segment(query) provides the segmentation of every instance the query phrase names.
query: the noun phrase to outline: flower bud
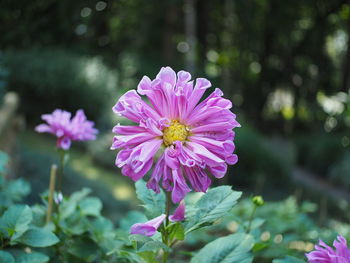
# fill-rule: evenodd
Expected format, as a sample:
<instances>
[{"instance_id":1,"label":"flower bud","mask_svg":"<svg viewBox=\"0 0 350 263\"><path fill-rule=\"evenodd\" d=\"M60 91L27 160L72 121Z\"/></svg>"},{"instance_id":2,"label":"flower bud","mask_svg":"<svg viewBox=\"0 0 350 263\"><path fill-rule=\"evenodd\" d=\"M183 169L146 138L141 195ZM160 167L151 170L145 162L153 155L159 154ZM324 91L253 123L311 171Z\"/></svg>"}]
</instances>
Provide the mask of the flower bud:
<instances>
[{"instance_id":1,"label":"flower bud","mask_svg":"<svg viewBox=\"0 0 350 263\"><path fill-rule=\"evenodd\" d=\"M263 200L262 196L254 196L252 199L253 204L258 207L261 206L265 205L264 204L264 198Z\"/></svg>"}]
</instances>

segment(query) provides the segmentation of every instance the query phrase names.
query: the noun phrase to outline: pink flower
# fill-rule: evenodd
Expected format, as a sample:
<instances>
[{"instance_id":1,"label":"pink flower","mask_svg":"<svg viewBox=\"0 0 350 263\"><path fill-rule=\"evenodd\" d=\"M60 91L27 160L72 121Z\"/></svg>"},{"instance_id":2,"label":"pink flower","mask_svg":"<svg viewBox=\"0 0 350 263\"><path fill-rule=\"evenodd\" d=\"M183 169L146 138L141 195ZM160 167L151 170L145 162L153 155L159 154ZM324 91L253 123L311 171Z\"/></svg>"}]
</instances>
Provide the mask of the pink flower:
<instances>
[{"instance_id":1,"label":"pink flower","mask_svg":"<svg viewBox=\"0 0 350 263\"><path fill-rule=\"evenodd\" d=\"M321 240L319 241L319 245L315 245L315 250L311 252L306 254L309 263L349 263L350 261L350 250L347 246L347 242L345 238L342 236L340 234L334 242L333 245L336 248L334 249L330 247Z\"/></svg>"},{"instance_id":2,"label":"pink flower","mask_svg":"<svg viewBox=\"0 0 350 263\"><path fill-rule=\"evenodd\" d=\"M53 134L58 137L57 143L57 147L66 150L70 149L71 141L81 141L94 140L98 131L93 128L94 122L87 120L83 110L78 110L73 118L71 120L71 113L60 109L56 109L52 114L46 114L42 115L42 119L48 124L40 124L34 129L38 132L43 133L45 132Z\"/></svg>"},{"instance_id":3,"label":"pink flower","mask_svg":"<svg viewBox=\"0 0 350 263\"><path fill-rule=\"evenodd\" d=\"M230 111L232 104L229 100L222 98L223 94L220 89L216 89L204 100L200 101L206 90L211 87L211 83L205 78L199 78L192 82L190 72L181 71L176 74L169 66L161 69L154 81L144 76L140 82L137 89L126 92L113 107L113 111L120 116L126 117L137 124L136 126L123 126L119 124L113 128L113 132L117 134L114 138L111 149L120 149L116 159L116 165L122 169L122 174L131 178L135 181L140 179L153 168L147 187L159 193L159 183L167 191L172 191L172 199L174 203L180 202L191 189L188 184L196 191L206 192L211 183L210 174L217 178L221 178L226 174L228 164L235 164L238 160L237 155L233 154L235 147L233 142L234 136L233 128L241 126L236 120L236 116ZM143 101L140 95L145 95L149 103Z\"/></svg>"},{"instance_id":4,"label":"pink flower","mask_svg":"<svg viewBox=\"0 0 350 263\"><path fill-rule=\"evenodd\" d=\"M174 214L169 216L169 220L172 222L174 222L183 221L185 218L185 205L184 200L182 200L179 205L174 212Z\"/></svg>"},{"instance_id":5,"label":"pink flower","mask_svg":"<svg viewBox=\"0 0 350 263\"><path fill-rule=\"evenodd\" d=\"M132 226L130 232L132 234L138 234L146 236L153 236L157 231L158 227L162 224L166 217L165 213L147 222L143 223L137 223Z\"/></svg>"}]
</instances>

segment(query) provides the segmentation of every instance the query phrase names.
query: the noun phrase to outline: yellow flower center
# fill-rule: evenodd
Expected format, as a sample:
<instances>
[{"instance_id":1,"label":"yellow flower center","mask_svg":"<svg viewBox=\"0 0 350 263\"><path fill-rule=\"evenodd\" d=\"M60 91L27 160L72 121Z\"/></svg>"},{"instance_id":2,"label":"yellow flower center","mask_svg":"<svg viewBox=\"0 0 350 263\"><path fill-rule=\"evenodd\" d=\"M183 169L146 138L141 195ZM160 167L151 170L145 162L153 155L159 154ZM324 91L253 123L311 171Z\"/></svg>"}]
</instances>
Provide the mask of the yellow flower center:
<instances>
[{"instance_id":1,"label":"yellow flower center","mask_svg":"<svg viewBox=\"0 0 350 263\"><path fill-rule=\"evenodd\" d=\"M188 131L185 125L184 125L180 123L176 120L172 120L168 128L167 126L163 131L163 140L165 145L167 146L171 145L176 141L182 141L186 140L187 137L189 132Z\"/></svg>"}]
</instances>

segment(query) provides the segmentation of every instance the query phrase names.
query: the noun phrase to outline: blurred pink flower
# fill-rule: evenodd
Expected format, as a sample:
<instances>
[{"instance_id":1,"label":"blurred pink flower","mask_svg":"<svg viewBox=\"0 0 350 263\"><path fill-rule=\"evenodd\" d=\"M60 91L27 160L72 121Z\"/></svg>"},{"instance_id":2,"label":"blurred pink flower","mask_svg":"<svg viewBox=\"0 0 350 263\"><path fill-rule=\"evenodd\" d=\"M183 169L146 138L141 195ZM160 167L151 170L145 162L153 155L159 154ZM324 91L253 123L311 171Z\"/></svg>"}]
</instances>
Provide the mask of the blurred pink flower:
<instances>
[{"instance_id":1,"label":"blurred pink flower","mask_svg":"<svg viewBox=\"0 0 350 263\"><path fill-rule=\"evenodd\" d=\"M197 78L196 82L192 81L190 73L183 71L176 73L169 67L163 67L153 81L145 75L138 85L137 90L130 90L121 97L113 108L115 113L137 123L137 126L123 126L119 124L113 128L113 132L117 134L114 138L111 149L120 149L116 159L116 165L122 169L122 174L131 178L136 181L142 178L152 167L154 163L153 171L147 184L148 188L152 189L156 192L160 192L159 183L167 191L172 191L172 201L176 203L181 201L190 190L189 183L195 191L206 192L211 183L210 174L217 178L221 178L226 174L228 164L235 164L238 159L237 155L233 154L235 147L233 142L234 136L233 128L241 126L236 120L236 116L230 111L232 104L229 100L222 98L223 93L220 89L216 89L204 100L200 101L206 90L211 87L211 83L205 78ZM150 103L145 102L140 95L145 95ZM158 152L159 158L154 158Z\"/></svg>"},{"instance_id":2,"label":"blurred pink flower","mask_svg":"<svg viewBox=\"0 0 350 263\"><path fill-rule=\"evenodd\" d=\"M153 236L157 231L158 227L162 224L166 217L165 213L151 220L144 223L137 223L132 226L130 232L132 234L137 234L147 236Z\"/></svg>"},{"instance_id":3,"label":"blurred pink flower","mask_svg":"<svg viewBox=\"0 0 350 263\"><path fill-rule=\"evenodd\" d=\"M334 242L333 245L335 249L332 248L326 244L321 240L320 240L318 245L315 245L315 250L311 252L306 254L309 263L350 263L350 250L347 246L347 242L345 238L342 236L340 234Z\"/></svg>"},{"instance_id":4,"label":"blurred pink flower","mask_svg":"<svg viewBox=\"0 0 350 263\"><path fill-rule=\"evenodd\" d=\"M65 150L69 149L72 141L81 141L94 140L98 131L93 128L94 122L87 120L83 110L78 110L73 118L71 120L71 113L60 109L56 109L52 114L46 114L42 115L42 119L48 124L40 124L34 129L38 132L43 133L49 133L53 134L58 138L57 143L57 147Z\"/></svg>"},{"instance_id":5,"label":"blurred pink flower","mask_svg":"<svg viewBox=\"0 0 350 263\"><path fill-rule=\"evenodd\" d=\"M174 214L169 216L169 220L172 222L174 222L183 221L185 218L185 205L184 200L182 200L179 205L174 212Z\"/></svg>"}]
</instances>

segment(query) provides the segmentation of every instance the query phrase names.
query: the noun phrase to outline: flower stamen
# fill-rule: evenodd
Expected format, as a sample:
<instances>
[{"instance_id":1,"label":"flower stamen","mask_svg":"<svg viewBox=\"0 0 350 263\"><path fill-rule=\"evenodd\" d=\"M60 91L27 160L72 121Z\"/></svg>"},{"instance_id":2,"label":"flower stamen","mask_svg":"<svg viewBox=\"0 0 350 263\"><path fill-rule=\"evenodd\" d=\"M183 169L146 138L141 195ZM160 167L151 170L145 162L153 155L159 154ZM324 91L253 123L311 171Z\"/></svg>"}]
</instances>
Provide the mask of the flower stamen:
<instances>
[{"instance_id":1,"label":"flower stamen","mask_svg":"<svg viewBox=\"0 0 350 263\"><path fill-rule=\"evenodd\" d=\"M167 126L163 131L163 141L166 146L170 146L171 145L176 141L184 141L187 139L188 133L189 135L188 127L187 127L176 120L172 120L168 128Z\"/></svg>"}]
</instances>

